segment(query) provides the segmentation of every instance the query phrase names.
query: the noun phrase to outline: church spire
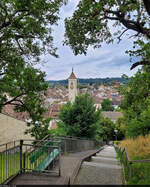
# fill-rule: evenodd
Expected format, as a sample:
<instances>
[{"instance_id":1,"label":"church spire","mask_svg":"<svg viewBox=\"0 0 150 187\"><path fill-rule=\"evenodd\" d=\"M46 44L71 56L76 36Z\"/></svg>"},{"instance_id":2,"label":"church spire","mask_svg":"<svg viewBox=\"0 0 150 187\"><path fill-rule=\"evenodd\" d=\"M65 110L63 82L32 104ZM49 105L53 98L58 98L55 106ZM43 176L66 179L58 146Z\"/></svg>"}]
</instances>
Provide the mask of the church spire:
<instances>
[{"instance_id":1,"label":"church spire","mask_svg":"<svg viewBox=\"0 0 150 187\"><path fill-rule=\"evenodd\" d=\"M72 68L72 72L68 79L77 79L73 71L73 66Z\"/></svg>"}]
</instances>

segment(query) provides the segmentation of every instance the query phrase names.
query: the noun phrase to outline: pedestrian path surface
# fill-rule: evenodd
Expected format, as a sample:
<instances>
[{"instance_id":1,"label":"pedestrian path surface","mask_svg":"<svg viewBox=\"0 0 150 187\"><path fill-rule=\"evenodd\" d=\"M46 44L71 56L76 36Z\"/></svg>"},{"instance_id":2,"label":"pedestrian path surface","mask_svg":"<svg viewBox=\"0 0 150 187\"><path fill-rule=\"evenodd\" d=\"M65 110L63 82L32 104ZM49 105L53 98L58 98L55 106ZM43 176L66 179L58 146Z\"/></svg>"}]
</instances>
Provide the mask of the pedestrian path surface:
<instances>
[{"instance_id":1,"label":"pedestrian path surface","mask_svg":"<svg viewBox=\"0 0 150 187\"><path fill-rule=\"evenodd\" d=\"M79 172L74 184L103 184L119 185L123 184L122 169L119 160L116 159L116 152L113 146L105 146L103 150L96 154L96 156L92 156L92 160L90 162L86 162L84 161Z\"/></svg>"},{"instance_id":2,"label":"pedestrian path surface","mask_svg":"<svg viewBox=\"0 0 150 187\"><path fill-rule=\"evenodd\" d=\"M92 156L93 155L94 155L102 148L98 149L97 149L79 152L67 154L68 155L63 155L61 158L61 176L59 177L58 175L54 174L48 174L42 173L44 174L36 173L23 173L19 175L18 175L12 180L7 184L12 185L64 185L73 184L75 178L79 170L81 164L83 160Z\"/></svg>"}]
</instances>

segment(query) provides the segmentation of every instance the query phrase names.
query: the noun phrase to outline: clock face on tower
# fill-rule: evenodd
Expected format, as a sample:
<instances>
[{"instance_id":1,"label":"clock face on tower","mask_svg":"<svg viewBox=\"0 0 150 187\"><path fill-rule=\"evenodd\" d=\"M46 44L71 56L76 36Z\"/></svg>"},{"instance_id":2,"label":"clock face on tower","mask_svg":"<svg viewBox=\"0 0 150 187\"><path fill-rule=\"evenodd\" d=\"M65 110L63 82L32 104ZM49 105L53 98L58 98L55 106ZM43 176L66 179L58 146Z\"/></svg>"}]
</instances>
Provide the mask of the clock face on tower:
<instances>
[{"instance_id":1,"label":"clock face on tower","mask_svg":"<svg viewBox=\"0 0 150 187\"><path fill-rule=\"evenodd\" d=\"M74 88L73 83L74 82L71 82L70 87L70 89L73 89Z\"/></svg>"}]
</instances>

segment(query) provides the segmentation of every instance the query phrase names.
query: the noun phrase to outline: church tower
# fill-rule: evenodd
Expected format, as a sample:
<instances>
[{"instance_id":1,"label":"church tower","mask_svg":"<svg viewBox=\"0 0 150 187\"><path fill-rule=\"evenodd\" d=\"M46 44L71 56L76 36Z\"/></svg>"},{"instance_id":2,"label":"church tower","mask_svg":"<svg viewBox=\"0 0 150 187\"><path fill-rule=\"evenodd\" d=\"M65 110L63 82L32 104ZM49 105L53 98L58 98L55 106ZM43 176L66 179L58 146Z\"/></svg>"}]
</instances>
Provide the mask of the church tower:
<instances>
[{"instance_id":1,"label":"church tower","mask_svg":"<svg viewBox=\"0 0 150 187\"><path fill-rule=\"evenodd\" d=\"M73 71L73 67L72 69L72 72L68 79L68 83L69 95L69 99L72 104L75 100L76 95L77 97L77 79Z\"/></svg>"}]
</instances>

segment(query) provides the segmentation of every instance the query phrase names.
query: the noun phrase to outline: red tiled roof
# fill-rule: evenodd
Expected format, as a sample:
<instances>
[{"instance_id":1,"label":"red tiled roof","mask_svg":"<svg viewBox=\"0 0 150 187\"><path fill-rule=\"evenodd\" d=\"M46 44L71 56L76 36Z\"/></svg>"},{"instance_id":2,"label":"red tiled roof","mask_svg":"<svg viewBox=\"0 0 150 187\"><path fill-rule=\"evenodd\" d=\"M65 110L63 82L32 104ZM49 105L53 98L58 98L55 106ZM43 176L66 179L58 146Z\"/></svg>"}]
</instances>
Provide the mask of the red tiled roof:
<instances>
[{"instance_id":1,"label":"red tiled roof","mask_svg":"<svg viewBox=\"0 0 150 187\"><path fill-rule=\"evenodd\" d=\"M19 120L21 120L25 121L29 119L30 119L29 114L26 112L18 112L14 111L14 108L16 108L12 105L5 105L2 110L2 113L6 115L10 116Z\"/></svg>"},{"instance_id":2,"label":"red tiled roof","mask_svg":"<svg viewBox=\"0 0 150 187\"><path fill-rule=\"evenodd\" d=\"M19 120L25 121L29 119L30 119L30 117L28 113L26 112L17 112L14 110L14 106L12 105L7 105L3 107L2 112L4 114L12 117ZM54 104L50 106L49 106L47 111L45 112L44 117L50 117L54 119L57 119L58 118L58 114L60 111L60 107L61 109L62 104Z\"/></svg>"},{"instance_id":3,"label":"red tiled roof","mask_svg":"<svg viewBox=\"0 0 150 187\"><path fill-rule=\"evenodd\" d=\"M54 119L57 119L58 118L58 114L59 114L62 104L54 104L50 106L49 106L45 114L43 115L46 117L50 117Z\"/></svg>"},{"instance_id":4,"label":"red tiled roof","mask_svg":"<svg viewBox=\"0 0 150 187\"><path fill-rule=\"evenodd\" d=\"M124 115L120 112L114 112L108 111L106 112L105 110L103 113L102 111L102 115L103 115L105 119L106 117L111 119L112 120L116 120Z\"/></svg>"}]
</instances>

